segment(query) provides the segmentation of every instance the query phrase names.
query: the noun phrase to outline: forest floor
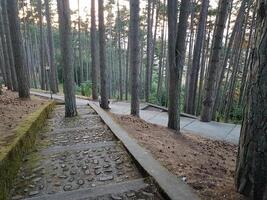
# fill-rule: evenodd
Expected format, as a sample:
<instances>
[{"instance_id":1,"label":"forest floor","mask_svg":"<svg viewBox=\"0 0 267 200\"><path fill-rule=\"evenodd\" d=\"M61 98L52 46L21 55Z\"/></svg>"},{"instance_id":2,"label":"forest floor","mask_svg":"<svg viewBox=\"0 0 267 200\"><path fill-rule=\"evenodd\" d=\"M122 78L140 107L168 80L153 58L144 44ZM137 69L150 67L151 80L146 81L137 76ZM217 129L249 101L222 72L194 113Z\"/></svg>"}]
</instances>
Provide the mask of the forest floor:
<instances>
[{"instance_id":1,"label":"forest floor","mask_svg":"<svg viewBox=\"0 0 267 200\"><path fill-rule=\"evenodd\" d=\"M2 95L0 95L0 147L3 146L8 145L10 141L14 138L14 128L29 114L35 111L35 110L46 102L46 100L35 97L31 97L31 99L29 100L22 100L18 98L18 94L10 91L4 90Z\"/></svg>"},{"instance_id":2,"label":"forest floor","mask_svg":"<svg viewBox=\"0 0 267 200\"><path fill-rule=\"evenodd\" d=\"M235 191L234 184L234 176L237 151L237 145L231 144L225 142L208 139L188 133L187 134L177 135L172 131L162 126L152 124L148 123L143 120L127 115L118 115L112 114L116 121L126 129L128 133L140 143L144 147L152 153L155 159L159 160L166 168L179 177L186 179L186 182L200 195L201 199L209 200L213 199L220 200L224 199L231 200L241 200L246 199Z\"/></svg>"}]
</instances>

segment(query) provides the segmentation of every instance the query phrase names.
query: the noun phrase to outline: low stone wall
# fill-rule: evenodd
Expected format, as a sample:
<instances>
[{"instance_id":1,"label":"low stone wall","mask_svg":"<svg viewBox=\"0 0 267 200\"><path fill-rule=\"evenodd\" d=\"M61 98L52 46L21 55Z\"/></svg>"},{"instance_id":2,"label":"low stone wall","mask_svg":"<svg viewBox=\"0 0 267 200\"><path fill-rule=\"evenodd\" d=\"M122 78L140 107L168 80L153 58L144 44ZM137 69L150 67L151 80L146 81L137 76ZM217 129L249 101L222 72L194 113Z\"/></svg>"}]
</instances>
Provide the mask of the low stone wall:
<instances>
[{"instance_id":1,"label":"low stone wall","mask_svg":"<svg viewBox=\"0 0 267 200\"><path fill-rule=\"evenodd\" d=\"M40 107L37 111L36 111L27 116L27 118L21 122L19 124L15 129L15 137L11 143L6 146L0 148L0 200L5 200L8 198L9 192L12 186L13 180L14 180L21 165L23 157L27 152L29 152L34 145L36 138L36 134L40 128L44 125L45 121L48 117L49 114L52 110L56 102L51 102L51 101Z\"/></svg>"}]
</instances>

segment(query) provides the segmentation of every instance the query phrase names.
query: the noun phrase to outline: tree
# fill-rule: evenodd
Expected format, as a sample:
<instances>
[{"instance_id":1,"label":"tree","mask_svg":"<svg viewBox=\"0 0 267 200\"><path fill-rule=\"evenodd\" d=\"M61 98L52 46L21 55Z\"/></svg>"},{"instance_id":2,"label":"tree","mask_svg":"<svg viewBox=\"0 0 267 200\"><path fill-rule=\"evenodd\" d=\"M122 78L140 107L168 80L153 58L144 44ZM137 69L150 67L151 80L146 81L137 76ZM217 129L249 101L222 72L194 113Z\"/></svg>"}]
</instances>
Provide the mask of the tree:
<instances>
[{"instance_id":1,"label":"tree","mask_svg":"<svg viewBox=\"0 0 267 200\"><path fill-rule=\"evenodd\" d=\"M92 80L92 96L93 100L97 100L98 96L98 91L97 93L98 87L97 79L98 81L97 74L97 64L96 60L97 56L96 51L96 30L95 13L95 1L93 0L91 2L91 52L92 72L91 70L92 76L91 74Z\"/></svg>"},{"instance_id":2,"label":"tree","mask_svg":"<svg viewBox=\"0 0 267 200\"><path fill-rule=\"evenodd\" d=\"M7 10L7 4L6 0L2 0L2 6L3 24L4 25L3 27L5 34L7 46L7 51L9 62L9 64L11 72L12 82L13 89L14 91L18 91L18 83L15 66L14 60L14 56L12 44L10 30L8 15ZM7 60L6 62L8 62Z\"/></svg>"},{"instance_id":3,"label":"tree","mask_svg":"<svg viewBox=\"0 0 267 200\"><path fill-rule=\"evenodd\" d=\"M68 117L72 117L77 115L76 101L75 96L75 90L74 85L75 87L74 76L74 72L72 56L71 34L70 15L69 0L57 0L58 11L59 21L60 41L61 51L61 65L63 68L63 79L64 83L63 84L65 103L65 116Z\"/></svg>"},{"instance_id":4,"label":"tree","mask_svg":"<svg viewBox=\"0 0 267 200\"><path fill-rule=\"evenodd\" d=\"M140 63L139 46L139 0L130 0L130 20L129 41L130 64L131 76L131 113L132 115L139 116L139 67Z\"/></svg>"},{"instance_id":5,"label":"tree","mask_svg":"<svg viewBox=\"0 0 267 200\"><path fill-rule=\"evenodd\" d=\"M22 36L20 30L20 23L18 13L18 9L17 0L9 0L7 6L9 21L11 37L14 56L14 62L17 76L19 97L22 98L30 98L29 79L27 70L28 70L25 65L26 61L25 60L24 49L22 40Z\"/></svg>"},{"instance_id":6,"label":"tree","mask_svg":"<svg viewBox=\"0 0 267 200\"><path fill-rule=\"evenodd\" d=\"M0 20L0 38L1 36L0 44L2 48L1 47L3 54L3 60L1 60L1 66L4 79L6 79L5 83L8 89L11 90L13 89L12 79L11 74L11 70L9 61L7 45L6 41L6 37L4 31L3 17L2 16L3 9L1 7Z\"/></svg>"},{"instance_id":7,"label":"tree","mask_svg":"<svg viewBox=\"0 0 267 200\"><path fill-rule=\"evenodd\" d=\"M147 50L146 55L147 53L146 62L146 69L145 94L145 101L148 102L149 102L150 90L150 79L151 81L150 72L151 62L152 44L152 20L153 16L151 13L151 8L152 0L148 0L147 19Z\"/></svg>"},{"instance_id":8,"label":"tree","mask_svg":"<svg viewBox=\"0 0 267 200\"><path fill-rule=\"evenodd\" d=\"M185 53L185 43L188 23L187 23L189 15L190 1L186 0L182 0L180 8L179 21L177 29L177 36L176 34L177 10L176 12L177 6L177 2L172 0L168 0L168 30L169 34L168 38L169 64L169 96L168 117L169 115L168 127L175 130L180 131L180 107L179 102L181 83L181 77L183 69Z\"/></svg>"},{"instance_id":9,"label":"tree","mask_svg":"<svg viewBox=\"0 0 267 200\"><path fill-rule=\"evenodd\" d=\"M101 83L101 99L100 106L104 109L108 109L109 107L108 102L107 79L106 65L105 38L105 34L104 15L104 9L103 0L98 0L98 6L99 24L99 47L100 61L100 65Z\"/></svg>"},{"instance_id":10,"label":"tree","mask_svg":"<svg viewBox=\"0 0 267 200\"><path fill-rule=\"evenodd\" d=\"M58 91L57 77L55 76L57 75L56 70L55 60L54 45L52 29L51 24L51 18L50 13L49 0L45 0L45 6L47 26L47 35L49 50L49 56L50 72L50 84L51 90L53 93L57 93Z\"/></svg>"},{"instance_id":11,"label":"tree","mask_svg":"<svg viewBox=\"0 0 267 200\"><path fill-rule=\"evenodd\" d=\"M266 58L267 46L267 2L264 0L259 0L258 3L259 12L258 10L257 23L255 49L252 61L253 63L251 71L249 89L246 98L247 105L244 110L244 115L242 125L237 159L235 183L238 192L248 196L252 200L265 200L267 197L267 123L267 115L266 117L267 109L267 62Z\"/></svg>"},{"instance_id":12,"label":"tree","mask_svg":"<svg viewBox=\"0 0 267 200\"><path fill-rule=\"evenodd\" d=\"M42 0L38 0L37 5L38 12L39 28L39 34L40 40L39 44L40 56L40 63L41 81L41 89L44 90L46 89L46 73L44 63L44 45L43 28L43 24L42 7Z\"/></svg>"},{"instance_id":13,"label":"tree","mask_svg":"<svg viewBox=\"0 0 267 200\"><path fill-rule=\"evenodd\" d=\"M220 3L217 16L216 19L216 25L215 27L212 48L209 61L207 79L205 85L205 94L203 98L203 105L201 115L201 121L207 122L211 121L212 117L212 110L214 103L215 91L215 87L216 73L219 67L220 55L222 48L222 44L223 34L227 18L229 4L231 0L221 0Z\"/></svg>"},{"instance_id":14,"label":"tree","mask_svg":"<svg viewBox=\"0 0 267 200\"><path fill-rule=\"evenodd\" d=\"M195 114L196 108L196 95L197 87L198 77L200 66L201 50L203 45L204 39L205 26L207 18L209 4L209 0L202 0L200 16L197 33L193 56L192 66L190 71L190 75L188 93L189 98L187 98L187 107L186 105L187 110L186 112L190 114Z\"/></svg>"}]
</instances>

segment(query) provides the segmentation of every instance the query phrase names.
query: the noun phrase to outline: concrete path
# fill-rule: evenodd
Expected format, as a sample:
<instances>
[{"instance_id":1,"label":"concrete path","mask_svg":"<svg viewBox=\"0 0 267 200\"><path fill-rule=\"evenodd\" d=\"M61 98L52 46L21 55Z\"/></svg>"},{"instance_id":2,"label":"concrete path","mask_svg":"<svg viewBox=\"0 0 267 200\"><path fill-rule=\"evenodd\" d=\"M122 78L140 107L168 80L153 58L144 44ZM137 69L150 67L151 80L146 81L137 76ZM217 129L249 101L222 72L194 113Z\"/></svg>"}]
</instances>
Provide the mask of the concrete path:
<instances>
[{"instance_id":1,"label":"concrete path","mask_svg":"<svg viewBox=\"0 0 267 200\"><path fill-rule=\"evenodd\" d=\"M43 128L37 138L36 145L36 149L25 157L23 164L17 177L12 192L12 200L28 199L29 200L69 200L102 199L108 200L149 199L162 200L164 199L153 182L150 177L145 175L141 172L128 152L110 130L102 121L98 114L91 108L87 106L78 106L79 116L72 118L64 118L64 106L57 106L48 122L47 126Z\"/></svg>"},{"instance_id":2,"label":"concrete path","mask_svg":"<svg viewBox=\"0 0 267 200\"><path fill-rule=\"evenodd\" d=\"M212 122L202 122L197 119L194 119L185 117L181 117L181 121L180 122L181 128L184 132L188 132L205 137L212 139L225 141L234 144L238 144L239 140L241 126L239 125L226 123ZM152 123L164 126L167 126L168 120L168 116L167 112L163 112L156 109L154 110L142 110L148 105L144 103L141 103L140 108L140 117L146 121ZM126 102L111 102L110 107L112 113L125 115L130 114L130 103ZM77 105L86 105L89 101L77 98ZM31 94L39 95L43 96L50 97L50 94L46 94L37 92L31 92ZM64 97L61 95L53 95L54 99L64 100Z\"/></svg>"},{"instance_id":3,"label":"concrete path","mask_svg":"<svg viewBox=\"0 0 267 200\"><path fill-rule=\"evenodd\" d=\"M181 117L180 125L183 131L192 133L213 139L225 141L235 144L238 144L241 126L240 125L225 123L213 122L207 122L209 123L199 121L198 119L194 119L185 117ZM160 125L167 126L168 120L168 112L163 112L157 109L141 109L146 107L148 104L141 104L140 107L141 108L140 113L140 117L144 120L151 123ZM130 114L130 104L127 102L111 102L110 107L112 107L110 111L116 114Z\"/></svg>"}]
</instances>

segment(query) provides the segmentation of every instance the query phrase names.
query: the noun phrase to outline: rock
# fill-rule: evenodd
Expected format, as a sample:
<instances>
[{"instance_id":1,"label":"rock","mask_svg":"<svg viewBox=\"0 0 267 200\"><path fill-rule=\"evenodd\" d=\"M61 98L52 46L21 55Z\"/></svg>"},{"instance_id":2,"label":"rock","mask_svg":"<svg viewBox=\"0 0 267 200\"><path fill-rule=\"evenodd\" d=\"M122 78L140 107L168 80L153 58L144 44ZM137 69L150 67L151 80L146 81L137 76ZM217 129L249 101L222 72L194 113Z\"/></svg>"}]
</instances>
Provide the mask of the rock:
<instances>
[{"instance_id":1,"label":"rock","mask_svg":"<svg viewBox=\"0 0 267 200\"><path fill-rule=\"evenodd\" d=\"M96 164L98 164L100 162L96 159L94 159L93 163Z\"/></svg>"},{"instance_id":2,"label":"rock","mask_svg":"<svg viewBox=\"0 0 267 200\"><path fill-rule=\"evenodd\" d=\"M99 181L105 181L112 180L114 178L111 174L111 176L105 176L99 177Z\"/></svg>"},{"instance_id":3,"label":"rock","mask_svg":"<svg viewBox=\"0 0 267 200\"><path fill-rule=\"evenodd\" d=\"M68 182L73 182L74 181L74 177L72 177L68 179Z\"/></svg>"},{"instance_id":4,"label":"rock","mask_svg":"<svg viewBox=\"0 0 267 200\"><path fill-rule=\"evenodd\" d=\"M72 189L72 185L66 185L63 187L64 191L70 191Z\"/></svg>"},{"instance_id":5,"label":"rock","mask_svg":"<svg viewBox=\"0 0 267 200\"><path fill-rule=\"evenodd\" d=\"M74 170L71 170L70 173L70 175L76 175L78 173Z\"/></svg>"},{"instance_id":6,"label":"rock","mask_svg":"<svg viewBox=\"0 0 267 200\"><path fill-rule=\"evenodd\" d=\"M131 198L135 196L135 193L133 192L129 192L131 193L127 193L126 196Z\"/></svg>"},{"instance_id":7,"label":"rock","mask_svg":"<svg viewBox=\"0 0 267 200\"><path fill-rule=\"evenodd\" d=\"M23 198L23 196L19 195L15 195L17 196L12 197L12 200L19 200Z\"/></svg>"},{"instance_id":8,"label":"rock","mask_svg":"<svg viewBox=\"0 0 267 200\"><path fill-rule=\"evenodd\" d=\"M104 166L103 164L103 168L108 168L112 165L109 164L105 164Z\"/></svg>"},{"instance_id":9,"label":"rock","mask_svg":"<svg viewBox=\"0 0 267 200\"><path fill-rule=\"evenodd\" d=\"M90 171L88 170L87 169L84 173L86 174L84 175L90 175Z\"/></svg>"},{"instance_id":10,"label":"rock","mask_svg":"<svg viewBox=\"0 0 267 200\"><path fill-rule=\"evenodd\" d=\"M154 194L152 193L147 192L143 191L142 190L142 194L149 197L154 197Z\"/></svg>"},{"instance_id":11,"label":"rock","mask_svg":"<svg viewBox=\"0 0 267 200\"><path fill-rule=\"evenodd\" d=\"M113 200L122 200L122 197L118 196L119 195L112 194L111 197Z\"/></svg>"},{"instance_id":12,"label":"rock","mask_svg":"<svg viewBox=\"0 0 267 200\"><path fill-rule=\"evenodd\" d=\"M34 179L33 182L35 183L39 182L42 178L40 177L38 177Z\"/></svg>"},{"instance_id":13,"label":"rock","mask_svg":"<svg viewBox=\"0 0 267 200\"><path fill-rule=\"evenodd\" d=\"M33 191L29 193L29 196L34 196L40 193L38 192L40 191Z\"/></svg>"},{"instance_id":14,"label":"rock","mask_svg":"<svg viewBox=\"0 0 267 200\"><path fill-rule=\"evenodd\" d=\"M81 179L77 181L77 184L80 185L80 186L84 184L84 180L82 179Z\"/></svg>"}]
</instances>

